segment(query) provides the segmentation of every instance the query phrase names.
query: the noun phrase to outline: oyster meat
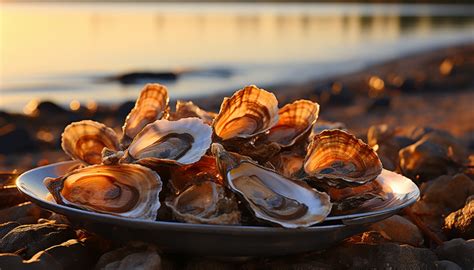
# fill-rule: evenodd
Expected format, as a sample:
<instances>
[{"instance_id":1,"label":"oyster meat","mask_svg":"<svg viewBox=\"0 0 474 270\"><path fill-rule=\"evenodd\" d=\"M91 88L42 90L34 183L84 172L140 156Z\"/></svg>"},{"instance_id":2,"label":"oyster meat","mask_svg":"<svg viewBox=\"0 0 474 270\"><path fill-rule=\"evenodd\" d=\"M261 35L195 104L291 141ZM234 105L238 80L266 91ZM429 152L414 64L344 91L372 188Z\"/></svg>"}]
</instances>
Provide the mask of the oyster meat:
<instances>
[{"instance_id":1,"label":"oyster meat","mask_svg":"<svg viewBox=\"0 0 474 270\"><path fill-rule=\"evenodd\" d=\"M168 200L164 203L172 210L173 217L177 220L189 223L210 224L240 224L240 213L236 199L231 193L229 194L222 185L209 181L204 181L206 182L197 183L190 186L173 199Z\"/></svg>"},{"instance_id":2,"label":"oyster meat","mask_svg":"<svg viewBox=\"0 0 474 270\"><path fill-rule=\"evenodd\" d=\"M375 151L369 146L354 136L342 130L334 129L336 130L325 130L315 136L308 146L307 153L304 165L304 170L310 179L319 180L329 185L340 187L360 185L368 182L376 178L382 172L382 164Z\"/></svg>"},{"instance_id":3,"label":"oyster meat","mask_svg":"<svg viewBox=\"0 0 474 270\"><path fill-rule=\"evenodd\" d=\"M270 93L253 85L244 88L238 91L230 98L225 98L221 106L220 111L213 123L214 133L220 140L224 141L237 138L246 139L250 138L265 132L275 125L278 121L278 102L274 94Z\"/></svg>"},{"instance_id":4,"label":"oyster meat","mask_svg":"<svg viewBox=\"0 0 474 270\"><path fill-rule=\"evenodd\" d=\"M302 181L297 181L286 178L271 170L248 161L235 162L238 160L225 150L222 145L214 143L212 146L212 150L223 173L227 186L244 200L249 209L254 215L258 219L288 228L292 228L307 227L318 223L324 220L331 210L331 205L329 197L326 193L319 192L312 188Z\"/></svg>"},{"instance_id":5,"label":"oyster meat","mask_svg":"<svg viewBox=\"0 0 474 270\"><path fill-rule=\"evenodd\" d=\"M72 159L79 160L87 164L100 164L102 157L102 150L106 148L114 150L119 150L119 144L117 135L113 130L98 122L87 120L82 120L84 121L74 122L67 126L62 134L61 141L61 146L65 153L69 155Z\"/></svg>"},{"instance_id":6,"label":"oyster meat","mask_svg":"<svg viewBox=\"0 0 474 270\"><path fill-rule=\"evenodd\" d=\"M134 139L126 151L124 156L121 160L122 163L128 163L133 162L142 164L148 166L153 166L165 163L171 164L182 165L191 164L197 162L205 154L211 143L212 130L210 126L203 123L202 119L194 118L185 118L175 121L163 120L158 120L146 126Z\"/></svg>"},{"instance_id":7,"label":"oyster meat","mask_svg":"<svg viewBox=\"0 0 474 270\"><path fill-rule=\"evenodd\" d=\"M292 145L309 130L316 121L319 113L319 104L306 100L299 100L286 105L279 110L279 120L277 124L271 128L265 138L269 141L278 143L281 147L288 147Z\"/></svg>"},{"instance_id":8,"label":"oyster meat","mask_svg":"<svg viewBox=\"0 0 474 270\"><path fill-rule=\"evenodd\" d=\"M130 218L138 218L142 219L155 220L157 215L157 211L160 207L159 194L162 188L162 183L159 175L150 169L140 165L134 164L121 164L119 165L95 165L75 170L59 178L45 178L44 183L57 203L91 211L103 213Z\"/></svg>"},{"instance_id":9,"label":"oyster meat","mask_svg":"<svg viewBox=\"0 0 474 270\"><path fill-rule=\"evenodd\" d=\"M141 91L140 95L136 102L135 106L126 118L123 127L123 135L121 141L122 149L127 148L130 143L137 134L148 124L163 117L166 112L167 114L169 99L167 89L166 87L159 84L147 84Z\"/></svg>"}]
</instances>

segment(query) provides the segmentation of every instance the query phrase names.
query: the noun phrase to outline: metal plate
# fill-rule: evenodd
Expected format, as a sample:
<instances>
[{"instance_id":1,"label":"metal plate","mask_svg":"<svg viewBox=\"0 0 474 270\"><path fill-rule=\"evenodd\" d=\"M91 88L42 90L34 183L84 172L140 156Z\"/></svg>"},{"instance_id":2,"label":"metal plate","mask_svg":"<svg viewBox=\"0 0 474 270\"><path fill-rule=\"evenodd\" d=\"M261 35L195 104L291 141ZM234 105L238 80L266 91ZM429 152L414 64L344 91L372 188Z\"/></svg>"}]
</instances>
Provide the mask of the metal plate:
<instances>
[{"instance_id":1,"label":"metal plate","mask_svg":"<svg viewBox=\"0 0 474 270\"><path fill-rule=\"evenodd\" d=\"M375 180L384 185L388 185L393 192L393 199L370 210L366 210L362 213L339 216L331 216L323 223L313 227L297 229L288 229L273 227L216 225L190 224L173 222L151 221L124 218L81 210L60 205L47 200L48 192L43 183L44 177L58 177L79 163L72 161L68 161L37 168L24 173L17 178L17 188L32 201L42 207L68 217L74 225L100 234L115 240L141 240L155 243L166 252L181 253L210 256L270 256L297 253L323 249L335 244L350 236L362 232L369 224L386 218L415 202L419 196L419 191L416 185L410 180L398 174L386 170Z\"/></svg>"}]
</instances>

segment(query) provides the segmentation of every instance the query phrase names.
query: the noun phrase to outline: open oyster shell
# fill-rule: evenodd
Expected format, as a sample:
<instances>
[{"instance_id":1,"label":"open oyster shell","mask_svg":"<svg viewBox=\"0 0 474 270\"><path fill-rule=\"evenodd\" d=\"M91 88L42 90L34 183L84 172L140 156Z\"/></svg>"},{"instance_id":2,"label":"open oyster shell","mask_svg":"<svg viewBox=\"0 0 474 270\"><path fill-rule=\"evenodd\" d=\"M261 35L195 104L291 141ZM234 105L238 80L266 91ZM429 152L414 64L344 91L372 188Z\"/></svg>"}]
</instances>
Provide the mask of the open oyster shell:
<instances>
[{"instance_id":1,"label":"open oyster shell","mask_svg":"<svg viewBox=\"0 0 474 270\"><path fill-rule=\"evenodd\" d=\"M178 120L182 118L195 117L200 118L205 123L209 125L212 125L212 123L217 114L213 112L209 112L204 110L200 108L192 102L190 101L182 101L178 100L176 104L176 111L170 115L170 119L168 120Z\"/></svg>"},{"instance_id":2,"label":"open oyster shell","mask_svg":"<svg viewBox=\"0 0 474 270\"><path fill-rule=\"evenodd\" d=\"M104 148L108 148L114 150L119 150L119 144L117 135L113 130L98 122L87 120L82 120L84 121L74 122L67 126L62 134L61 141L61 146L65 153L71 157L72 159L79 160L87 164L100 164L102 157L101 153Z\"/></svg>"},{"instance_id":3,"label":"open oyster shell","mask_svg":"<svg viewBox=\"0 0 474 270\"><path fill-rule=\"evenodd\" d=\"M244 88L234 93L232 97L224 99L219 112L213 123L214 133L218 137L223 141L231 139L245 139L250 138L267 131L278 122L278 102L274 94L268 92L253 85Z\"/></svg>"},{"instance_id":4,"label":"open oyster shell","mask_svg":"<svg viewBox=\"0 0 474 270\"><path fill-rule=\"evenodd\" d=\"M124 156L121 160L122 163L127 163L134 162L153 167L153 166L164 163L181 165L190 164L198 161L205 154L211 143L212 130L210 126L203 123L201 119L195 118L184 118L177 121L158 120L146 126L134 139L126 151Z\"/></svg>"},{"instance_id":5,"label":"open oyster shell","mask_svg":"<svg viewBox=\"0 0 474 270\"><path fill-rule=\"evenodd\" d=\"M166 205L172 210L173 217L177 220L189 223L210 224L240 224L240 214L235 196L226 192L224 187L214 182L206 181L205 182L197 183L190 186L173 199L165 201Z\"/></svg>"},{"instance_id":6,"label":"open oyster shell","mask_svg":"<svg viewBox=\"0 0 474 270\"><path fill-rule=\"evenodd\" d=\"M219 164L219 167L223 172L227 185L232 191L240 196L257 219L279 225L286 228L292 228L307 227L323 221L330 212L331 206L329 196L325 193L319 192L312 188L302 181L297 181L286 178L271 170L249 161L239 161L236 157L225 151L221 144L212 144L212 150Z\"/></svg>"},{"instance_id":7,"label":"open oyster shell","mask_svg":"<svg viewBox=\"0 0 474 270\"><path fill-rule=\"evenodd\" d=\"M154 121L162 118L167 111L169 99L167 89L166 87L159 84L147 84L141 91L140 95L136 102L134 107L126 118L123 127L123 135L120 142L123 149L127 148L130 143L137 134L148 124Z\"/></svg>"},{"instance_id":8,"label":"open oyster shell","mask_svg":"<svg viewBox=\"0 0 474 270\"><path fill-rule=\"evenodd\" d=\"M341 130L336 129L334 130L326 130L314 136L308 147L304 165L304 172L311 178L317 180L321 180L329 185L338 186L338 187L360 185L368 182L376 178L382 172L382 164L375 151L361 140L350 134Z\"/></svg>"},{"instance_id":9,"label":"open oyster shell","mask_svg":"<svg viewBox=\"0 0 474 270\"><path fill-rule=\"evenodd\" d=\"M316 121L319 113L319 104L306 100L298 100L294 102L286 105L279 110L279 120L277 124L271 128L265 138L269 141L278 143L282 147L288 147L292 145L309 130Z\"/></svg>"},{"instance_id":10,"label":"open oyster shell","mask_svg":"<svg viewBox=\"0 0 474 270\"><path fill-rule=\"evenodd\" d=\"M159 194L162 188L162 183L158 174L151 170L140 165L132 164L121 164L119 165L95 165L75 170L59 178L45 178L44 183L57 203L71 206L91 211L131 218L138 218L142 219L155 220L157 215L157 211L160 207Z\"/></svg>"}]
</instances>

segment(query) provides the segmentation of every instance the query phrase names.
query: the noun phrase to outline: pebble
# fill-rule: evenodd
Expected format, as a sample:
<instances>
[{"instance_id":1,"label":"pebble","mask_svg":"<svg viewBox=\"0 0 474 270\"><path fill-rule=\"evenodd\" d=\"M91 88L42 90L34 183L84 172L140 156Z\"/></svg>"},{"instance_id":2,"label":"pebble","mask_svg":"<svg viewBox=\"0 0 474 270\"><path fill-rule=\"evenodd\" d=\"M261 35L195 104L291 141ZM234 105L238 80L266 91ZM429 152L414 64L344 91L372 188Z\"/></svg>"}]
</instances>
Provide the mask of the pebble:
<instances>
[{"instance_id":1,"label":"pebble","mask_svg":"<svg viewBox=\"0 0 474 270\"><path fill-rule=\"evenodd\" d=\"M0 239L2 238L8 233L15 228L22 225L16 222L10 221L12 222L8 222L1 224L0 225Z\"/></svg>"},{"instance_id":2,"label":"pebble","mask_svg":"<svg viewBox=\"0 0 474 270\"><path fill-rule=\"evenodd\" d=\"M36 223L37 220L41 217L45 217L49 215L49 212L46 211L30 202L27 202L20 204L7 208L0 210L0 223L3 223L11 221L15 221L22 224L32 223Z\"/></svg>"},{"instance_id":3,"label":"pebble","mask_svg":"<svg viewBox=\"0 0 474 270\"><path fill-rule=\"evenodd\" d=\"M435 265L437 270L462 270L460 266L453 262L445 260L440 260L442 261L435 261Z\"/></svg>"},{"instance_id":4,"label":"pebble","mask_svg":"<svg viewBox=\"0 0 474 270\"><path fill-rule=\"evenodd\" d=\"M161 269L161 258L157 251L155 246L142 243L135 243L131 242L125 247L113 250L102 255L99 259L94 269L115 269L120 270L133 269L152 270Z\"/></svg>"},{"instance_id":5,"label":"pebble","mask_svg":"<svg viewBox=\"0 0 474 270\"><path fill-rule=\"evenodd\" d=\"M424 241L423 236L417 226L407 219L399 215L395 215L386 219L371 225L371 229L378 231L386 238L392 241L404 244L408 244L412 246L421 246Z\"/></svg>"},{"instance_id":6,"label":"pebble","mask_svg":"<svg viewBox=\"0 0 474 270\"><path fill-rule=\"evenodd\" d=\"M439 259L444 260L448 260L453 262L460 266L463 269L474 269L474 239L469 240L467 241L461 238L457 238L443 243L443 245L439 246L435 251Z\"/></svg>"},{"instance_id":7,"label":"pebble","mask_svg":"<svg viewBox=\"0 0 474 270\"><path fill-rule=\"evenodd\" d=\"M37 147L36 143L26 128L19 127L12 124L7 125L0 128L0 154L9 154L15 152L27 152L36 151Z\"/></svg>"},{"instance_id":8,"label":"pebble","mask_svg":"<svg viewBox=\"0 0 474 270\"><path fill-rule=\"evenodd\" d=\"M0 241L0 252L21 254L24 259L28 259L36 253L49 247L61 243L70 239L75 238L76 234L69 226L61 224L47 223L37 224L22 225L15 228L6 234Z\"/></svg>"},{"instance_id":9,"label":"pebble","mask_svg":"<svg viewBox=\"0 0 474 270\"><path fill-rule=\"evenodd\" d=\"M466 201L466 203L464 207L450 214L445 218L444 229L447 234L451 237L459 237L467 239L471 239L474 238L474 196L470 196Z\"/></svg>"}]
</instances>

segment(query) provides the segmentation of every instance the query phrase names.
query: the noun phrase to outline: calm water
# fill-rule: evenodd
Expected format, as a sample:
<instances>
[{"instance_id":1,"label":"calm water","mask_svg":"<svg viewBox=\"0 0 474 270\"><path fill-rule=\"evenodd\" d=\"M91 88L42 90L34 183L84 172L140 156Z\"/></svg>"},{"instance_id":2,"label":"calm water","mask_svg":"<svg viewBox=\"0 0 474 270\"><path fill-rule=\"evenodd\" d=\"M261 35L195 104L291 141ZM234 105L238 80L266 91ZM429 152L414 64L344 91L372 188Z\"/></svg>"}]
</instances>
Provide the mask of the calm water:
<instances>
[{"instance_id":1,"label":"calm water","mask_svg":"<svg viewBox=\"0 0 474 270\"><path fill-rule=\"evenodd\" d=\"M246 84L270 85L274 83L303 81L310 78L354 70L374 62L396 57L410 52L457 43L474 41L474 12L471 7L426 5L304 4L123 4L109 3L99 4L0 4L0 110L20 111L32 99L48 99L67 105L74 99L84 103L93 99L107 104L135 98L141 86L124 86L114 82L103 82L102 78L132 71L168 71L197 70L201 72L186 72L177 81L161 81L169 87L172 98L180 98L236 89Z\"/></svg>"}]
</instances>

